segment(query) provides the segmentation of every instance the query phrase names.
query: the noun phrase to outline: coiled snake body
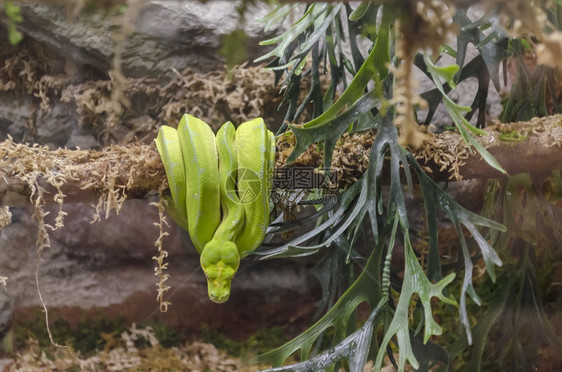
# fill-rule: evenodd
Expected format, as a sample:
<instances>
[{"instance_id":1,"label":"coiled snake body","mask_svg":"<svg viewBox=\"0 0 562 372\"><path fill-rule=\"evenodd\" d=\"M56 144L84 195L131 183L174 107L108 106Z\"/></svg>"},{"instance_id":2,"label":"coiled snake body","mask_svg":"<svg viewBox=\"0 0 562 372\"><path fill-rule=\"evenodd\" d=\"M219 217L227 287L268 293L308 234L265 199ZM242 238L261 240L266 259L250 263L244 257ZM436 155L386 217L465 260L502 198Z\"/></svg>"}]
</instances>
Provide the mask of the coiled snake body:
<instances>
[{"instance_id":1,"label":"coiled snake body","mask_svg":"<svg viewBox=\"0 0 562 372\"><path fill-rule=\"evenodd\" d=\"M227 301L230 294L231 280L238 268L241 258L255 250L262 243L269 221L269 203L275 156L275 142L273 134L266 128L264 121L260 118L243 123L236 130L231 122L225 122L215 136L206 122L189 115L184 115L176 128L162 126L155 141L166 171L172 202L168 209L170 214L179 225L189 232L192 242L199 253L201 266L207 278L209 299L218 303Z\"/></svg>"}]
</instances>

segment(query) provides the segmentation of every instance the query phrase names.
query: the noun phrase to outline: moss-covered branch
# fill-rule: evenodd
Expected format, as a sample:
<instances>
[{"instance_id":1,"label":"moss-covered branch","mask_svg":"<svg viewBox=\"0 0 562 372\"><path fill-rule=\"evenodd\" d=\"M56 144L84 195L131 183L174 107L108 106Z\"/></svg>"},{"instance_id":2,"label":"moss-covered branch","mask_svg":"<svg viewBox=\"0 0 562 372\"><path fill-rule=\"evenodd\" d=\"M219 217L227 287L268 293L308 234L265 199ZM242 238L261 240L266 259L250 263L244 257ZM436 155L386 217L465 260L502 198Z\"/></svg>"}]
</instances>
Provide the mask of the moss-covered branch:
<instances>
[{"instance_id":1,"label":"moss-covered branch","mask_svg":"<svg viewBox=\"0 0 562 372\"><path fill-rule=\"evenodd\" d=\"M13 206L37 202L37 197L47 202L75 202L97 201L100 203L112 205L117 208L125 196L129 198L143 197L152 190L158 190L159 185L165 180L165 172L155 147L151 144L133 144L125 146L110 146L101 151L59 149L51 151L44 147L19 144L7 140L0 144L0 174L2 181L0 185L1 204Z\"/></svg>"},{"instance_id":2,"label":"moss-covered branch","mask_svg":"<svg viewBox=\"0 0 562 372\"><path fill-rule=\"evenodd\" d=\"M0 185L0 204L14 206L36 203L38 197L45 202L76 202L97 201L102 210L118 208L124 198L139 198L156 191L161 184L166 181L164 169L154 145L138 143L125 146L111 146L101 151L60 149L51 151L44 147L23 145L7 140L0 144L0 174L2 181ZM538 118L526 122L494 125L486 129L486 135L479 138L509 174L528 172L541 172L562 168L562 115ZM436 181L499 177L499 173L486 164L477 154L471 151L457 132L446 132L439 134L428 134L429 141L414 153L416 157ZM332 168L340 174L340 186L348 185L356 181L367 167L369 150L376 132L366 132L360 134L343 136L334 153ZM282 167L293 146L294 137L287 135L278 139L277 168ZM320 166L322 154L313 146L297 159L293 166Z\"/></svg>"}]
</instances>

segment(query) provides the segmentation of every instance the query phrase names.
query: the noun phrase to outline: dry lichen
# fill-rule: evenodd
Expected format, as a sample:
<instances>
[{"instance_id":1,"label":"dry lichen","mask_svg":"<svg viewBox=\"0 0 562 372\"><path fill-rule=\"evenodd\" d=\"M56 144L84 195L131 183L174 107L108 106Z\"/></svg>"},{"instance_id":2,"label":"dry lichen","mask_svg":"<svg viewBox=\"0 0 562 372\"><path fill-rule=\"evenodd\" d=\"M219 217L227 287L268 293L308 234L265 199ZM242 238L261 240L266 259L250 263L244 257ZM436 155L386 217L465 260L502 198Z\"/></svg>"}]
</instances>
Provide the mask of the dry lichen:
<instances>
[{"instance_id":1,"label":"dry lichen","mask_svg":"<svg viewBox=\"0 0 562 372\"><path fill-rule=\"evenodd\" d=\"M376 131L368 131L354 134L344 133L334 148L331 166L331 171L334 172L339 183L337 187L341 189L346 188L355 182L364 172L367 169L370 149L372 145ZM286 161L293 149L295 142L294 134L289 132L284 135L277 138L276 169L278 169L286 166ZM316 144L313 144L299 156L291 165L295 167L317 167L321 166L323 153Z\"/></svg>"},{"instance_id":2,"label":"dry lichen","mask_svg":"<svg viewBox=\"0 0 562 372\"><path fill-rule=\"evenodd\" d=\"M12 215L9 209L9 206L4 206L0 208L0 230L9 225L11 222Z\"/></svg>"},{"instance_id":3,"label":"dry lichen","mask_svg":"<svg viewBox=\"0 0 562 372\"><path fill-rule=\"evenodd\" d=\"M48 309L41 292L39 279L41 256L44 250L50 246L49 230L55 230L63 227L66 213L62 210L65 199L63 188L68 182L78 183L81 190L95 190L99 195L93 221L100 220L100 214L104 211L107 219L112 208L118 213L127 195L126 190L132 186L132 180L142 172L147 172L145 163L151 158L140 150L141 145L130 147L126 149L114 146L102 151L106 155L100 163L95 161L100 152L81 150L72 151L64 149L53 151L38 145L31 146L14 143L10 137L0 145L0 173L4 180L11 179L20 180L29 190L29 201L34 207L33 217L37 224L37 260L35 270L36 287L41 304L44 310L47 331L53 345L60 346L53 339L49 326ZM44 209L47 186L54 190L53 201L60 206L53 225L44 221L48 214ZM118 178L124 172L127 177ZM84 178L84 170L88 176Z\"/></svg>"},{"instance_id":4,"label":"dry lichen","mask_svg":"<svg viewBox=\"0 0 562 372\"><path fill-rule=\"evenodd\" d=\"M45 314L45 322L47 331L50 339L53 345L59 346L53 339L49 324L48 309L41 292L39 279L40 273L40 264L43 251L51 246L48 230L54 230L64 227L63 220L66 214L62 208L64 200L64 195L61 190L61 186L65 183L66 179L64 175L52 167L42 167L40 160L49 151L47 148L35 145L31 148L27 146L13 143L12 139L10 138L4 142L8 145L5 151L0 151L2 158L0 162L2 170L7 170L11 167L19 170L11 175L15 175L28 186L31 191L29 199L34 208L33 218L37 224L37 236L36 240L37 252L37 259L35 269L35 276L37 293ZM56 190L53 200L59 205L59 210L55 219L55 226L45 223L45 217L49 214L43 210L45 202L44 196L45 190L39 181L41 177ZM35 153L36 157L25 157L20 159L24 152L29 151ZM21 170L25 167L25 171Z\"/></svg>"},{"instance_id":5,"label":"dry lichen","mask_svg":"<svg viewBox=\"0 0 562 372\"><path fill-rule=\"evenodd\" d=\"M48 55L41 46L29 41L22 47L9 47L3 52L5 62L0 69L0 91L30 95L36 98L37 108L47 113L57 101L75 104L80 128L91 130L98 136L102 145L132 142L135 137L152 136L159 123L175 125L183 113L188 112L211 123L219 124L227 120L238 122L263 115L265 105L276 106L280 99L271 73L263 74L263 67L240 66L233 69L228 77L224 72L197 73L190 69L182 71L171 70L156 78L127 79L121 72L120 47L114 61L112 71L102 80L95 71L85 71L85 81L79 82L65 73L65 60ZM65 185L71 184L83 191L93 190L98 196L92 223L108 215L112 209L118 213L130 190L139 185L134 180L156 178L161 195L165 182L159 162L154 156L154 149L146 145L137 145L124 148L114 147L99 152L57 150L53 153L40 146L26 146L7 141L1 145L0 173L20 180L30 189L30 201L35 207L34 216L38 225L37 245L39 258L44 249L50 246L48 231L64 226ZM453 31L451 17L453 10L445 1L425 0L406 3L413 8L398 24L396 54L401 62L394 72L396 80L395 94L392 101L397 107L395 123L400 129L400 143L417 149L426 141L416 153L418 159L436 164L441 172L449 172L451 179L462 179L460 169L471 155L470 149L456 133L448 132L438 136L419 130L413 114L416 106L423 108L425 103L416 92L416 83L411 74L414 54L421 49L430 49L435 53ZM562 52L560 33L544 34L544 14L525 2L504 0L502 13L516 19L511 30L519 34L530 32L543 42L537 49L539 63L555 64ZM332 165L341 182L342 189L355 182L367 167L369 149L373 140L373 133L343 136L335 150ZM158 263L154 273L158 276L158 299L162 311L170 304L164 300L164 293L170 288L164 284L169 277L165 273L167 252L162 249L162 238L166 236L162 202L157 204L160 219L156 224L160 233L156 244L159 254L153 259ZM44 210L46 185L54 192L53 200L60 205L53 224L46 223ZM295 141L289 134L278 142L277 166L282 166ZM318 166L322 155L313 145L294 163ZM126 10L120 36L122 41L133 28L127 21L134 18L138 7L129 6ZM29 124L29 140L33 141L37 126L32 115ZM120 134L119 122L129 131L126 135ZM561 140L555 136L549 139L560 147ZM155 184L145 184L144 190L155 189ZM488 137L480 139L486 146L491 143ZM39 264L36 269L37 288L39 272ZM80 9L83 0L74 9ZM127 1L129 5L141 2ZM493 139L494 128L489 131ZM541 130L534 128L533 133Z\"/></svg>"},{"instance_id":6,"label":"dry lichen","mask_svg":"<svg viewBox=\"0 0 562 372\"><path fill-rule=\"evenodd\" d=\"M562 127L558 124L562 122L562 115L554 115L549 117L539 118L534 118L526 122L504 123L497 122L485 129L485 134L475 138L489 150L496 147L504 148L508 156L512 156L509 148L513 143L502 141L501 137L507 133L525 139L516 142L524 142L532 136L533 143L540 144L532 151L537 151L539 147L545 149L556 147L562 149ZM466 165L468 160L476 158L472 150L462 139L458 133L451 131L447 131L440 134L427 132L428 139L421 148L414 152L415 157L420 160L425 170L431 174L435 168L440 172L448 172L450 180L459 181L463 179L461 168ZM529 152L526 156L534 155Z\"/></svg>"},{"instance_id":7,"label":"dry lichen","mask_svg":"<svg viewBox=\"0 0 562 372\"><path fill-rule=\"evenodd\" d=\"M419 148L426 138L422 132L418 130L419 127L414 115L415 106L421 109L427 108L427 103L417 92L418 83L413 76L412 71L414 64L414 56L420 50L431 50L433 54L437 55L441 47L445 42L447 37L454 34L456 27L451 20L455 10L449 3L439 0L426 0L415 2L407 3L411 10L402 12L403 16L397 22L396 56L401 62L394 71L395 83L394 95L390 103L396 104L396 116L393 123L400 128L400 145L409 146L415 149Z\"/></svg>"},{"instance_id":8,"label":"dry lichen","mask_svg":"<svg viewBox=\"0 0 562 372\"><path fill-rule=\"evenodd\" d=\"M425 171L431 174L433 171L430 165L435 164L440 172L448 172L450 180L461 180L460 167L466 164L466 160L471 156L472 151L465 141L463 141L459 134L453 131L446 131L438 135L427 130L427 127L423 127L428 140L415 152L416 159L420 160Z\"/></svg>"},{"instance_id":9,"label":"dry lichen","mask_svg":"<svg viewBox=\"0 0 562 372\"><path fill-rule=\"evenodd\" d=\"M45 193L47 189L55 195L54 200L59 203L69 199L83 201L98 198L96 218L109 214L112 209L118 212L123 201L128 197L143 197L149 192L154 192L166 182L164 169L154 144L137 143L124 146L110 146L101 151L60 149L52 151L37 145L29 146L6 140L0 144L0 174L6 182L2 190L3 204L8 206L13 199L20 206L13 194L28 195L33 194L32 203L47 197ZM461 169L467 161L476 157L458 133L452 131L436 134L426 130L424 134L428 139L421 148L412 152L429 171L436 170L448 173L451 179L461 180ZM562 147L562 136L561 115L542 118L537 118L527 122L504 124L497 123L486 129L486 135L476 138L487 148L512 146L497 140L501 134L515 131L534 140L540 148ZM344 134L335 147L331 166L339 173L342 188L354 182L366 169L370 149L376 132L370 131L364 133ZM295 138L291 132L277 138L276 168L284 167L288 156L293 150ZM318 145L311 145L291 166L318 167L321 163L323 154Z\"/></svg>"},{"instance_id":10,"label":"dry lichen","mask_svg":"<svg viewBox=\"0 0 562 372\"><path fill-rule=\"evenodd\" d=\"M7 292L7 283L8 277L4 276L0 276L0 283L4 289L5 292Z\"/></svg>"},{"instance_id":11,"label":"dry lichen","mask_svg":"<svg viewBox=\"0 0 562 372\"><path fill-rule=\"evenodd\" d=\"M539 143L546 147L555 147L562 148L562 114L539 118L534 118L525 122L505 123L497 122L487 128L486 134L480 141L488 147L494 146L502 146L499 142L493 140L499 138L503 134L516 132L518 136L528 137L532 135L539 137Z\"/></svg>"},{"instance_id":12,"label":"dry lichen","mask_svg":"<svg viewBox=\"0 0 562 372\"><path fill-rule=\"evenodd\" d=\"M163 197L163 191L167 185L164 181L159 188L159 201L150 204L158 208L159 221L153 224L159 229L159 236L155 243L158 251L158 256L153 256L152 259L156 261L157 265L154 270L155 274L158 278L157 289L157 300L159 303L160 312L166 312L171 303L164 300L164 295L171 287L165 284L165 283L171 276L163 271L167 269L168 265L169 264L163 261L168 257L168 252L163 247L163 238L170 234L164 230L164 226L169 227L164 213L165 209L164 203L166 202Z\"/></svg>"},{"instance_id":13,"label":"dry lichen","mask_svg":"<svg viewBox=\"0 0 562 372\"><path fill-rule=\"evenodd\" d=\"M33 97L43 114L49 111L58 100L75 106L79 128L94 132L103 146L117 143L122 144L131 142L138 138L150 137L162 123L175 126L183 114L188 112L216 126L228 120L238 123L260 116L267 120L269 115L276 115L275 109L282 99L275 84L273 72L264 72L263 66L236 65L228 74L224 71L214 71L206 73L199 73L190 68L180 71L171 69L154 78L127 78L113 71L104 79L100 79L99 73L87 68L83 68L83 80L79 81L65 73L65 62L62 58L50 56L40 44L29 41L15 48L7 45L3 56L4 64L0 68L0 90L18 95L26 94ZM35 142L36 120L33 116L23 141ZM115 125L117 117L120 125Z\"/></svg>"},{"instance_id":14,"label":"dry lichen","mask_svg":"<svg viewBox=\"0 0 562 372\"><path fill-rule=\"evenodd\" d=\"M436 171L446 176L448 180L459 181L463 179L463 168L469 160L480 158L462 138L460 134L455 131L447 131L438 134L431 132L425 125L419 128L427 139L419 149L410 149L423 168L431 175ZM503 123L497 123L485 129L485 135L475 137L483 146L489 149L495 147L504 148L509 156L512 143L499 140L502 134L516 132L518 137L531 138L537 145L533 151L537 151L555 147L562 148L562 115L554 115L549 117L535 118L527 122ZM369 131L350 135L345 133L337 144L333 152L332 169L338 174L339 188L345 188L355 182L367 168L369 155L376 131ZM291 132L277 138L277 149L276 168L285 167L287 158L294 148L295 138ZM321 165L323 153L315 143L299 156L291 165L297 167L317 167ZM434 175L435 180L444 180L441 175Z\"/></svg>"},{"instance_id":15,"label":"dry lichen","mask_svg":"<svg viewBox=\"0 0 562 372\"><path fill-rule=\"evenodd\" d=\"M38 206L43 204L46 192L53 192L51 198L61 206L69 194L90 194L93 199L97 197L98 202L95 206L97 218L103 213L107 217L111 210L119 211L128 194L128 189L137 188L140 193L156 189L163 174L160 160L154 146L138 143L125 146L110 146L100 151L59 149L52 151L43 146L19 144L9 139L0 144L0 174L7 182L6 187L12 187L19 182L27 187L29 191L19 190L22 194L28 193L32 204ZM60 208L57 221L61 221L64 214ZM158 180L153 179L158 175Z\"/></svg>"},{"instance_id":16,"label":"dry lichen","mask_svg":"<svg viewBox=\"0 0 562 372\"><path fill-rule=\"evenodd\" d=\"M517 1L509 0L482 0L481 2L487 11L496 13L503 28L514 37L525 37L529 39L533 36L539 41L535 48L539 64L543 64L555 68L559 68L562 55L562 34L555 25L552 24L543 10L556 5L550 0L543 0L531 1L521 0ZM547 28L555 31L549 32L546 31Z\"/></svg>"}]
</instances>

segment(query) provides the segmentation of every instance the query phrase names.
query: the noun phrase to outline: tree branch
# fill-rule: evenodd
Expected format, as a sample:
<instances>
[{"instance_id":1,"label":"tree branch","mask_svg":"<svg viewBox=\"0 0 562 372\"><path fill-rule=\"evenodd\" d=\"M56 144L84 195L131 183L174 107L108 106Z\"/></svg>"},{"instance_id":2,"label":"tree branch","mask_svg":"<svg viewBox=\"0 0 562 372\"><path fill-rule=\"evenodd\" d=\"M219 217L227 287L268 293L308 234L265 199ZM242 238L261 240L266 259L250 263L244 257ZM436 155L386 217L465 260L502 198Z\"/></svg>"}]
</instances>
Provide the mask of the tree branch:
<instances>
[{"instance_id":1,"label":"tree branch","mask_svg":"<svg viewBox=\"0 0 562 372\"><path fill-rule=\"evenodd\" d=\"M42 198L41 202L60 202L64 194L64 202L87 202L117 194L131 198L145 197L166 182L165 172L154 144L137 143L125 146L111 146L101 151L60 149L52 151L44 147L19 144L7 140L0 144L0 205L19 206L37 202L37 197ZM529 172L544 172L562 168L562 114L513 124L496 124L486 129L486 135L479 138L509 174ZM450 131L439 134L428 133L429 141L413 153L435 181L501 177L500 173L491 168L478 154L470 150L458 133ZM365 170L368 164L368 157L375 133L368 132L354 135L344 135L342 142L334 151L333 168L342 175L340 187L353 183ZM316 167L320 165L322 154L313 145L291 165L301 167ZM284 135L278 142L276 169L285 166L285 159L292 150L294 138Z\"/></svg>"}]
</instances>

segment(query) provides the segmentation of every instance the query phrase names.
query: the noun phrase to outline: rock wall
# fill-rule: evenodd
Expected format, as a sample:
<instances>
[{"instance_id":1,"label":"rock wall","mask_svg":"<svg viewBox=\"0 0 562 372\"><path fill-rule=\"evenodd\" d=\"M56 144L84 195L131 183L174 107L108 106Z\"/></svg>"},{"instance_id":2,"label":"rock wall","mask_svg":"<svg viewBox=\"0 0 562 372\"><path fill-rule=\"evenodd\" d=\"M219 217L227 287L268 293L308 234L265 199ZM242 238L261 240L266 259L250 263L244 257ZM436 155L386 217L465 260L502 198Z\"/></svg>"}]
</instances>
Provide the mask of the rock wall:
<instances>
[{"instance_id":1,"label":"rock wall","mask_svg":"<svg viewBox=\"0 0 562 372\"><path fill-rule=\"evenodd\" d=\"M117 50L121 53L122 70L125 76L138 77L156 77L172 68L181 70L187 67L193 67L200 71L209 71L223 68L224 62L217 52L221 45L221 39L241 26L248 38L247 42L249 57L256 57L258 42L267 36L263 31L263 24L255 21L267 14L268 8L260 3L249 9L246 15L247 21L240 25L236 10L237 2L229 1L216 1L201 3L194 1L141 1L129 6L135 8L122 11L119 7L89 11L83 11L74 19L70 21L65 7L48 4L21 4L22 14L24 20L20 27L27 37L33 38L78 66L90 66L105 74L112 68ZM123 24L131 26L131 30L118 26ZM127 34L123 41L123 33Z\"/></svg>"}]
</instances>

